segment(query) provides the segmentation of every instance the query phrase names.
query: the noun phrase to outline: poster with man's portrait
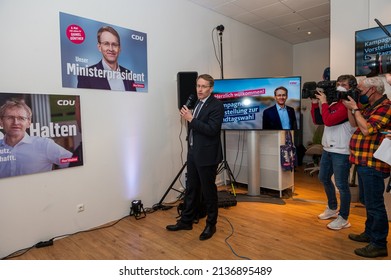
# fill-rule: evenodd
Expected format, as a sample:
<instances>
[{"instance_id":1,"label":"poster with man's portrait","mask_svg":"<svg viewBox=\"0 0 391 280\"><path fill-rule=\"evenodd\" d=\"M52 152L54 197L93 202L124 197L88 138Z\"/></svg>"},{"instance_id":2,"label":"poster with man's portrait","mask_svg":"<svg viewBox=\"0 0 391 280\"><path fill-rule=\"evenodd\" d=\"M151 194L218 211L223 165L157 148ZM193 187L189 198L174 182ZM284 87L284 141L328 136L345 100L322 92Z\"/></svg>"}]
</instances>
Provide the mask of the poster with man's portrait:
<instances>
[{"instance_id":1,"label":"poster with man's portrait","mask_svg":"<svg viewBox=\"0 0 391 280\"><path fill-rule=\"evenodd\" d=\"M81 127L80 97L67 95L30 94L22 93L0 93L0 178L4 178L50 171L83 165L82 136Z\"/></svg>"},{"instance_id":2,"label":"poster with man's portrait","mask_svg":"<svg viewBox=\"0 0 391 280\"><path fill-rule=\"evenodd\" d=\"M147 54L147 34L142 32L129 29L60 12L60 26L62 83L63 87L95 89L130 92L148 92Z\"/></svg>"}]
</instances>

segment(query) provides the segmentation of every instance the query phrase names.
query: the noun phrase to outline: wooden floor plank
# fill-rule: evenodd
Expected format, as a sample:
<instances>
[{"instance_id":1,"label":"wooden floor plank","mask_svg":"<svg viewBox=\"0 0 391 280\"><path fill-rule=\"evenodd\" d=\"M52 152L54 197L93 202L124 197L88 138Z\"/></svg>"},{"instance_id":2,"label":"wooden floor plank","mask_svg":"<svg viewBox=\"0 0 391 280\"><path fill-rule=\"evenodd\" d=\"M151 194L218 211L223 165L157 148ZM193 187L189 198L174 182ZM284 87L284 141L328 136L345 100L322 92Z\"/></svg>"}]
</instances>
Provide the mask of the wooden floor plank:
<instances>
[{"instance_id":1,"label":"wooden floor plank","mask_svg":"<svg viewBox=\"0 0 391 280\"><path fill-rule=\"evenodd\" d=\"M106 228L74 235L54 241L54 246L42 248L33 248L25 254L13 259L34 260L121 260L125 259L144 260L225 260L249 259L260 260L347 260L364 259L354 254L353 250L365 245L348 239L348 233L359 233L363 231L365 219L365 210L359 203L352 203L350 218L351 228L335 231L327 229L326 225L331 220L321 221L316 216L323 211L326 205L326 199L323 189L316 176L311 177L303 172L303 168L298 168L295 174L295 185L294 194L284 199L285 205L254 202L239 202L236 206L228 208L220 208L216 234L208 241L199 241L199 236L205 225L205 219L194 225L193 230L189 231L170 232L165 229L167 224L173 224L178 214L176 208L148 213L146 218L137 220L133 217L127 217L113 226ZM390 255L389 257L377 259L391 259Z\"/></svg>"}]
</instances>

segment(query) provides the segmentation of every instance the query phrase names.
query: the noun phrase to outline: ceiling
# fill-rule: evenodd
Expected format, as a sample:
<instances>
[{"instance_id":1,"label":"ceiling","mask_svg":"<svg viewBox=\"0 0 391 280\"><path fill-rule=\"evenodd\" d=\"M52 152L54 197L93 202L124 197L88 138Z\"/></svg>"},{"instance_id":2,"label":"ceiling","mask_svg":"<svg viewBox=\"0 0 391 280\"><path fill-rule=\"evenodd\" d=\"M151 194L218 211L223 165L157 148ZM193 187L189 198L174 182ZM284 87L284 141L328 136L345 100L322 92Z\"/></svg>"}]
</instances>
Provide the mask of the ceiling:
<instances>
[{"instance_id":1,"label":"ceiling","mask_svg":"<svg viewBox=\"0 0 391 280\"><path fill-rule=\"evenodd\" d=\"M189 1L228 17L290 43L295 44L317 40L330 37L330 0L189 0Z\"/></svg>"}]
</instances>

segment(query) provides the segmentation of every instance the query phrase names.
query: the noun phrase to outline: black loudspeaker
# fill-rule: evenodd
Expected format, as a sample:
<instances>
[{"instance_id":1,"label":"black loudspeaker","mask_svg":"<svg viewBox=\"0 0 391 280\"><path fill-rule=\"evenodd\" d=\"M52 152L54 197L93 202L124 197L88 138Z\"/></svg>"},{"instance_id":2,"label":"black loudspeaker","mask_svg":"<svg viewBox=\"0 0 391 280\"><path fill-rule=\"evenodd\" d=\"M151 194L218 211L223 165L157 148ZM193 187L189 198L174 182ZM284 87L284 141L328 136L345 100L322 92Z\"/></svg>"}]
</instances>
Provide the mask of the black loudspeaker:
<instances>
[{"instance_id":1,"label":"black loudspeaker","mask_svg":"<svg viewBox=\"0 0 391 280\"><path fill-rule=\"evenodd\" d=\"M178 109L181 109L188 99L190 95L195 95L196 97L196 81L198 76L198 72L178 72L177 75L177 83L178 105Z\"/></svg>"}]
</instances>

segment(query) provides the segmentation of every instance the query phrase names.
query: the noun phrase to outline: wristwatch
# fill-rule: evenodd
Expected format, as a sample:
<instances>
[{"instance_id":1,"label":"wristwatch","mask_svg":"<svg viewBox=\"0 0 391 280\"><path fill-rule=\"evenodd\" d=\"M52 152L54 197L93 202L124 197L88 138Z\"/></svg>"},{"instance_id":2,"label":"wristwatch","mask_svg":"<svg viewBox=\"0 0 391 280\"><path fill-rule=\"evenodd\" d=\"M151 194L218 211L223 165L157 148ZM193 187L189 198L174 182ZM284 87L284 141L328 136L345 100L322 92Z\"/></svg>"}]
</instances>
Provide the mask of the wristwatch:
<instances>
[{"instance_id":1,"label":"wristwatch","mask_svg":"<svg viewBox=\"0 0 391 280\"><path fill-rule=\"evenodd\" d=\"M351 112L353 116L357 110L358 112L358 109L352 109Z\"/></svg>"}]
</instances>

